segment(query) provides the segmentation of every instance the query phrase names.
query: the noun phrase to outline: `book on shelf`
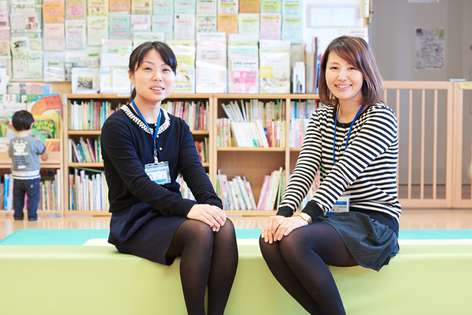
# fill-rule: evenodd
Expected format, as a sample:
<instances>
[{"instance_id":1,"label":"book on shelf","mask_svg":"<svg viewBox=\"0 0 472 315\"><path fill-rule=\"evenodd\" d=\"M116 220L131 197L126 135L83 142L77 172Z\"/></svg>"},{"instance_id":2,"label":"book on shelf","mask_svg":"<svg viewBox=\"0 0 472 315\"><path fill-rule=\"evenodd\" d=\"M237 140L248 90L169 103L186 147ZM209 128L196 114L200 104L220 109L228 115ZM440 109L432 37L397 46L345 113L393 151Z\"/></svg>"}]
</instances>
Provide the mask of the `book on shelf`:
<instances>
[{"instance_id":1,"label":"book on shelf","mask_svg":"<svg viewBox=\"0 0 472 315\"><path fill-rule=\"evenodd\" d=\"M260 93L289 93L290 89L290 41L268 40L260 40L260 54L259 58L260 62Z\"/></svg>"},{"instance_id":2,"label":"book on shelf","mask_svg":"<svg viewBox=\"0 0 472 315\"><path fill-rule=\"evenodd\" d=\"M172 100L168 99L162 103L162 108L171 114L183 119L189 126L191 130L208 130L208 118L209 112L208 101L202 100Z\"/></svg>"},{"instance_id":3,"label":"book on shelf","mask_svg":"<svg viewBox=\"0 0 472 315\"><path fill-rule=\"evenodd\" d=\"M305 93L305 81L306 83L305 76L305 66L303 62L295 62L292 72L292 93Z\"/></svg>"},{"instance_id":4,"label":"book on shelf","mask_svg":"<svg viewBox=\"0 0 472 315\"><path fill-rule=\"evenodd\" d=\"M208 157L209 155L209 147L208 138L206 137L202 140L204 141L195 141L195 146L200 158L201 162L204 163L208 163L209 161Z\"/></svg>"},{"instance_id":5,"label":"book on shelf","mask_svg":"<svg viewBox=\"0 0 472 315\"><path fill-rule=\"evenodd\" d=\"M95 94L99 92L100 86L100 81L99 83L100 76L100 72L99 68L72 68L71 79L71 89L74 94Z\"/></svg>"},{"instance_id":6,"label":"book on shelf","mask_svg":"<svg viewBox=\"0 0 472 315\"><path fill-rule=\"evenodd\" d=\"M283 101L267 101L265 102L255 99L243 100L239 103L235 101L231 101L227 103L222 103L221 106L229 121L229 125L234 142L234 145L241 147L283 147L285 144L285 133L284 110ZM217 143L231 146L229 138L218 138ZM220 122L221 117L217 123L218 128L227 128L228 126L225 120ZM218 133L218 137L222 136L224 137L227 133L226 129Z\"/></svg>"},{"instance_id":7,"label":"book on shelf","mask_svg":"<svg viewBox=\"0 0 472 315\"><path fill-rule=\"evenodd\" d=\"M227 66L226 37L225 33L199 33L197 36L196 72L196 93L225 93L227 89Z\"/></svg>"},{"instance_id":8,"label":"book on shelf","mask_svg":"<svg viewBox=\"0 0 472 315\"><path fill-rule=\"evenodd\" d=\"M116 103L106 100L73 100L72 103L69 103L68 120L70 130L100 130L107 118L118 108L125 104L121 102Z\"/></svg>"},{"instance_id":9,"label":"book on shelf","mask_svg":"<svg viewBox=\"0 0 472 315\"><path fill-rule=\"evenodd\" d=\"M56 170L43 175L41 174L38 210L49 210L56 211L61 210L62 190L62 184L61 186L62 179L61 170ZM5 174L1 177L0 192L0 209L5 210L13 210L13 195L14 181L11 174ZM26 209L28 201L25 195L25 209Z\"/></svg>"},{"instance_id":10,"label":"book on shelf","mask_svg":"<svg viewBox=\"0 0 472 315\"><path fill-rule=\"evenodd\" d=\"M195 50L196 50L194 41L188 41L168 40L167 43L172 49L175 52L178 66L177 68L177 72L174 83L174 92L179 93L195 93Z\"/></svg>"},{"instance_id":11,"label":"book on shelf","mask_svg":"<svg viewBox=\"0 0 472 315\"><path fill-rule=\"evenodd\" d=\"M91 163L104 162L101 155L100 144L100 138L94 139L89 137L85 138L81 137L78 139L69 139L69 161L76 163Z\"/></svg>"},{"instance_id":12,"label":"book on shelf","mask_svg":"<svg viewBox=\"0 0 472 315\"><path fill-rule=\"evenodd\" d=\"M259 89L259 59L257 39L251 36L243 36L239 34L235 35L233 34L229 36L228 49L228 93L258 93Z\"/></svg>"},{"instance_id":13,"label":"book on shelf","mask_svg":"<svg viewBox=\"0 0 472 315\"><path fill-rule=\"evenodd\" d=\"M256 205L253 193L249 181L244 177L239 176L235 176L230 180L227 175L223 174L220 170L218 171L216 189L218 194L222 200L223 204L223 209L228 210L254 210Z\"/></svg>"},{"instance_id":14,"label":"book on shelf","mask_svg":"<svg viewBox=\"0 0 472 315\"><path fill-rule=\"evenodd\" d=\"M290 148L299 148L302 146L304 137L310 118L315 111L317 107L316 101L312 100L297 100L292 102L291 106L290 133Z\"/></svg>"},{"instance_id":15,"label":"book on shelf","mask_svg":"<svg viewBox=\"0 0 472 315\"><path fill-rule=\"evenodd\" d=\"M280 169L274 171L269 175L264 176L264 179L258 202L256 203L250 182L244 176L233 176L231 179L220 170L218 170L216 187L217 193L223 201L223 206L225 210L272 210L276 209L281 200L281 196L285 188L285 174L283 169L281 166Z\"/></svg>"},{"instance_id":16,"label":"book on shelf","mask_svg":"<svg viewBox=\"0 0 472 315\"><path fill-rule=\"evenodd\" d=\"M108 212L109 207L108 196L108 188L103 171L94 170L74 169L71 175L69 173L69 182L68 186L69 192L68 208L72 211L76 210L87 211L99 211Z\"/></svg>"},{"instance_id":17,"label":"book on shelf","mask_svg":"<svg viewBox=\"0 0 472 315\"><path fill-rule=\"evenodd\" d=\"M195 200L195 198L192 193L190 189L185 181L181 175L179 175L176 180L177 184L179 184L180 188L180 193L181 191L182 198L186 199Z\"/></svg>"},{"instance_id":18,"label":"book on shelf","mask_svg":"<svg viewBox=\"0 0 472 315\"><path fill-rule=\"evenodd\" d=\"M284 170L281 166L278 170L274 170L270 175L265 175L264 178L260 195L257 207L258 210L273 210L277 209L279 202L280 204L282 194L283 194L285 187L285 174Z\"/></svg>"}]
</instances>

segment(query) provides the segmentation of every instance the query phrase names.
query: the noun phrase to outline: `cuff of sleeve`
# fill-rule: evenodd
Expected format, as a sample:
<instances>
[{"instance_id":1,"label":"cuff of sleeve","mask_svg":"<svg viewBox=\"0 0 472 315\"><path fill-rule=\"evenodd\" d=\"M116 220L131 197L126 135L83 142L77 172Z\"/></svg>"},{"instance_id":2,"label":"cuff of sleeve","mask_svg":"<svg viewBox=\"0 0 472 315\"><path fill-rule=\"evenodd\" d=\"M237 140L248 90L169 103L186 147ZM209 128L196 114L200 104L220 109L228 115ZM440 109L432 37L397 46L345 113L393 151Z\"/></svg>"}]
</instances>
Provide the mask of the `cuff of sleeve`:
<instances>
[{"instance_id":1,"label":"cuff of sleeve","mask_svg":"<svg viewBox=\"0 0 472 315\"><path fill-rule=\"evenodd\" d=\"M303 212L309 214L312 219L312 221L314 221L320 216L324 215L324 211L322 209L315 201L312 200L308 202L302 211Z\"/></svg>"},{"instance_id":2,"label":"cuff of sleeve","mask_svg":"<svg viewBox=\"0 0 472 315\"><path fill-rule=\"evenodd\" d=\"M215 206L221 209L223 209L223 205L220 199L218 198L219 199L214 198L216 199L211 199L206 202L209 204Z\"/></svg>"},{"instance_id":3,"label":"cuff of sleeve","mask_svg":"<svg viewBox=\"0 0 472 315\"><path fill-rule=\"evenodd\" d=\"M187 217L187 215L190 210L196 203L195 201L187 199L182 199L177 209L175 209L174 215L178 216Z\"/></svg>"},{"instance_id":4,"label":"cuff of sleeve","mask_svg":"<svg viewBox=\"0 0 472 315\"><path fill-rule=\"evenodd\" d=\"M285 217L289 217L293 215L293 211L290 207L286 206L283 206L279 208L277 212L277 215L280 215Z\"/></svg>"}]
</instances>

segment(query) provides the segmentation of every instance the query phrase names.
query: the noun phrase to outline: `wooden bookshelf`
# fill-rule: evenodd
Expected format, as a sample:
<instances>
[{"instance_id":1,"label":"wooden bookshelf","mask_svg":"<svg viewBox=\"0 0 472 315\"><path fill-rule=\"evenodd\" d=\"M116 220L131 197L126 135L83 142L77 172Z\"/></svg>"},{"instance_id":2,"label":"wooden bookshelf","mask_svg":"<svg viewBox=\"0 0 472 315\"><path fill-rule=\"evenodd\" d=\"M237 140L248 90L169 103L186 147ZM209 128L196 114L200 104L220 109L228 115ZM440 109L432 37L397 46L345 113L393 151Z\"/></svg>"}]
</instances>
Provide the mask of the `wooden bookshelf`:
<instances>
[{"instance_id":1,"label":"wooden bookshelf","mask_svg":"<svg viewBox=\"0 0 472 315\"><path fill-rule=\"evenodd\" d=\"M256 94L174 94L168 98L172 101L203 100L208 103L208 130L192 130L193 137L198 141L208 137L209 150L207 163L202 163L207 170L210 178L215 185L217 172L220 168L226 175L233 176L239 175L244 176L250 181L256 201L258 200L264 176L281 167L285 170L286 179L295 165L300 149L291 147L289 141L290 133L291 101L318 101L318 96L314 94L272 94L268 95ZM221 106L221 102L237 101L242 100L261 100L262 102L279 101L283 103L284 128L284 145L277 147L216 147L217 129L216 120L224 115ZM69 176L73 171L82 169L99 171L103 170L103 162L83 163L77 163L69 160L70 154L68 140L72 138L89 137L96 138L100 137L100 130L74 130L69 127L69 113L71 101L108 101L112 103L127 103L129 99L128 95L98 94L66 94L66 102L63 114L63 153L64 161L63 165L64 183L63 203L67 208L69 204ZM262 210L224 210L230 215L253 216L266 216L275 214L275 211ZM65 215L81 215L104 216L110 215L107 210L82 210L65 209Z\"/></svg>"},{"instance_id":2,"label":"wooden bookshelf","mask_svg":"<svg viewBox=\"0 0 472 315\"><path fill-rule=\"evenodd\" d=\"M119 104L127 104L129 101L129 96L125 95L101 94L66 94L66 103L63 116L64 134L64 181L67 185L64 185L64 203L66 206L65 214L70 215L82 215L105 216L109 215L108 209L96 209L92 210L78 209L69 209L69 201L70 197L69 186L69 175L75 172L84 171L88 174L94 174L97 172L102 172L104 166L102 161L96 162L77 162L71 160L72 154L69 142L69 139L89 138L98 139L101 133L100 130L94 129L89 130L87 129L72 129L70 122L71 104L74 102L92 102L91 106L102 106L103 102L109 102L112 108L118 108ZM212 99L210 94L174 94L167 99L172 102L179 101L202 101L207 104L208 114L208 128L204 130L200 129L195 129L191 131L196 141L201 141L207 137L209 146L208 158L209 162L202 163L203 167L207 169L209 174L217 172L212 170L214 164L211 160L211 152L214 151L213 139L211 136L213 127L211 119Z\"/></svg>"}]
</instances>

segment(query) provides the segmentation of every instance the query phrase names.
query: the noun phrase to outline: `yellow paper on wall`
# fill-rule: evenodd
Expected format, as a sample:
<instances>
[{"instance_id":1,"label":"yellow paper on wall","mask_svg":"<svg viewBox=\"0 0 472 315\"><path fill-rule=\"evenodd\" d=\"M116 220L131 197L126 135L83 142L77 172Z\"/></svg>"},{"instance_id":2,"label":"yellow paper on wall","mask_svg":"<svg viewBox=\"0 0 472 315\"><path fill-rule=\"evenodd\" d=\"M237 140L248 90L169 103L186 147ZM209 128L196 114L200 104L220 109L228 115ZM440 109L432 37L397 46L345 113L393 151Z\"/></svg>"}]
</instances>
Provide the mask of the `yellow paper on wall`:
<instances>
[{"instance_id":1,"label":"yellow paper on wall","mask_svg":"<svg viewBox=\"0 0 472 315\"><path fill-rule=\"evenodd\" d=\"M109 0L109 11L112 12L130 12L130 0Z\"/></svg>"},{"instance_id":2,"label":"yellow paper on wall","mask_svg":"<svg viewBox=\"0 0 472 315\"><path fill-rule=\"evenodd\" d=\"M46 23L64 23L65 7L64 0L44 0L43 5L43 22Z\"/></svg>"},{"instance_id":3,"label":"yellow paper on wall","mask_svg":"<svg viewBox=\"0 0 472 315\"><path fill-rule=\"evenodd\" d=\"M260 9L260 4L259 0L240 0L240 4L239 11L241 13L259 13Z\"/></svg>"},{"instance_id":4,"label":"yellow paper on wall","mask_svg":"<svg viewBox=\"0 0 472 315\"><path fill-rule=\"evenodd\" d=\"M218 17L218 22L217 26L218 32L233 33L237 33L238 31L238 22L237 15L235 14L219 14Z\"/></svg>"},{"instance_id":5,"label":"yellow paper on wall","mask_svg":"<svg viewBox=\"0 0 472 315\"><path fill-rule=\"evenodd\" d=\"M273 71L272 67L266 66L261 66L260 69L260 79L265 79L263 78L272 79L273 75Z\"/></svg>"}]
</instances>

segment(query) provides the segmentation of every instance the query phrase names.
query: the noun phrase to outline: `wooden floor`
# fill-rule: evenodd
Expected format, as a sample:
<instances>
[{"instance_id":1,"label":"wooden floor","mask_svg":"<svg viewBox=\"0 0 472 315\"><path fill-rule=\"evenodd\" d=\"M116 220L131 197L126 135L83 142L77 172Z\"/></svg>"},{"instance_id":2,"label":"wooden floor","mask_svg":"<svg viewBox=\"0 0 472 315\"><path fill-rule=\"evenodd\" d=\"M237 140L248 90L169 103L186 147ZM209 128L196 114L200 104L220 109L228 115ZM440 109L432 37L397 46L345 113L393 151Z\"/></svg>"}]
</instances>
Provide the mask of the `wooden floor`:
<instances>
[{"instance_id":1,"label":"wooden floor","mask_svg":"<svg viewBox=\"0 0 472 315\"><path fill-rule=\"evenodd\" d=\"M452 209L444 210L440 209L428 210L415 210L404 210L402 214L400 226L401 229L472 229L472 209ZM12 233L16 230L26 228L57 229L108 229L110 217L104 217L70 216L65 217L41 216L38 221L34 222L22 221L14 221L11 215L0 214L0 239ZM264 226L268 219L267 217L250 217L232 216L231 218L237 228L260 228Z\"/></svg>"}]
</instances>

